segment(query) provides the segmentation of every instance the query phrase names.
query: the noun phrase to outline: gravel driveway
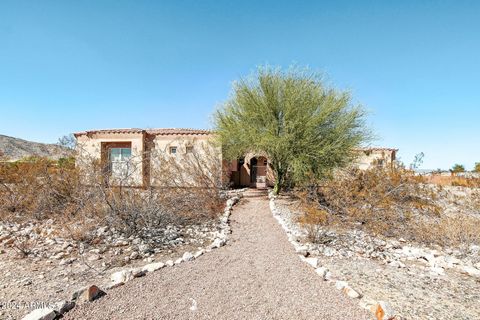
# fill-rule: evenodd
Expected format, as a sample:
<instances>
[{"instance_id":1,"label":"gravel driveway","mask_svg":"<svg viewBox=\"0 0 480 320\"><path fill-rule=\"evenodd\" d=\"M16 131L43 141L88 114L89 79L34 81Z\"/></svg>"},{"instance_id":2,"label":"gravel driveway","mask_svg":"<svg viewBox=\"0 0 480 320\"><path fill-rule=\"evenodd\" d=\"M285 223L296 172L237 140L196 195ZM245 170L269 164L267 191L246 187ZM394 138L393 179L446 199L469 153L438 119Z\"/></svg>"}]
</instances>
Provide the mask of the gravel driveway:
<instances>
[{"instance_id":1,"label":"gravel driveway","mask_svg":"<svg viewBox=\"0 0 480 320\"><path fill-rule=\"evenodd\" d=\"M314 271L299 259L281 228L274 219L269 209L266 194L250 190L233 211L231 218L232 233L227 246L215 250L200 257L196 260L160 270L129 282L123 286L109 291L107 296L95 302L79 306L67 315L65 319L372 319L371 315L359 308L355 302L345 297L330 284L323 282Z\"/></svg>"}]
</instances>

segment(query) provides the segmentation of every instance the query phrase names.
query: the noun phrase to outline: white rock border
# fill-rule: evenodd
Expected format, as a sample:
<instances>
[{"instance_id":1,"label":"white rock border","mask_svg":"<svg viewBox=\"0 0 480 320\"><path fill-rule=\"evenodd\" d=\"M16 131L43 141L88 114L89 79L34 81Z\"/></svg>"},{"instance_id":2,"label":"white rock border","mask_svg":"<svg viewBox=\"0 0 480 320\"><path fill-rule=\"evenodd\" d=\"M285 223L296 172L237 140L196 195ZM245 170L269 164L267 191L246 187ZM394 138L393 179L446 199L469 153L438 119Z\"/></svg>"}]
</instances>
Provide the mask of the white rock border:
<instances>
[{"instance_id":1,"label":"white rock border","mask_svg":"<svg viewBox=\"0 0 480 320\"><path fill-rule=\"evenodd\" d=\"M108 290L121 286L132 279L144 276L148 273L157 271L166 267L172 267L181 263L192 261L206 253L226 245L231 229L229 223L229 219L234 205L238 203L247 189L243 189L227 191L227 195L235 194L227 199L223 214L220 217L219 231L216 231L214 239L210 245L203 249L199 250L194 253L186 252L180 257L174 261L170 259L164 263L160 262L150 263L141 267L131 268L115 272L110 277L110 281L102 287ZM35 309L21 319L23 320L51 320L56 319L73 309L79 300L86 301L93 301L105 294L105 292L101 290L96 286L92 285L76 291L72 296L71 301L63 301L56 304L56 307L52 308Z\"/></svg>"},{"instance_id":2,"label":"white rock border","mask_svg":"<svg viewBox=\"0 0 480 320\"><path fill-rule=\"evenodd\" d=\"M378 320L399 320L401 319L392 308L388 302L382 301L378 301L364 297L361 293L349 286L348 282L337 279L328 268L319 264L318 258L314 258L308 257L308 247L300 244L297 240L297 235L295 231L289 228L286 222L279 213L275 203L276 197L271 190L268 195L269 199L269 205L273 216L284 230L290 243L292 244L295 250L299 254L299 258L311 267L315 269L315 271L323 280L334 284L337 289L342 291L345 295L353 299L358 299L361 307L368 310L375 315Z\"/></svg>"}]
</instances>

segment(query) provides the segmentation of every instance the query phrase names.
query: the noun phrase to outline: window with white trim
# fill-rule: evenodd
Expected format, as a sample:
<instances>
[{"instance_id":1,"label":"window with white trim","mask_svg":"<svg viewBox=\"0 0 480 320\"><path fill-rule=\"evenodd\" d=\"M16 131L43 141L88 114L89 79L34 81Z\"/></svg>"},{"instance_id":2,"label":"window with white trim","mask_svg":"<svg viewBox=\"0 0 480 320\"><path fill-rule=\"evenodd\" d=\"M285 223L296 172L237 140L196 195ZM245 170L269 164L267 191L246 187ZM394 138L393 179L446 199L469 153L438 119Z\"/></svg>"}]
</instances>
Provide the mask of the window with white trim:
<instances>
[{"instance_id":1,"label":"window with white trim","mask_svg":"<svg viewBox=\"0 0 480 320\"><path fill-rule=\"evenodd\" d=\"M122 177L127 177L129 173L129 165L132 155L131 148L110 148L108 153L109 159L110 171L113 176L121 178Z\"/></svg>"}]
</instances>

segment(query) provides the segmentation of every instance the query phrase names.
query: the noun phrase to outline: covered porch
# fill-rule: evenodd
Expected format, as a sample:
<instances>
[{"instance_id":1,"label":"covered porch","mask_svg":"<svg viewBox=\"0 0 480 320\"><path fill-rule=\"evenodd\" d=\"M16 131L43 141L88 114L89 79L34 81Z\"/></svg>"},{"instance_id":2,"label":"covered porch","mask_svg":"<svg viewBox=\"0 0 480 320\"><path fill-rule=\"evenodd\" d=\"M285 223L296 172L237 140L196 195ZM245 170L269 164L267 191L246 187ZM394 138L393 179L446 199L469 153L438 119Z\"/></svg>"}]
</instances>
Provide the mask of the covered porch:
<instances>
[{"instance_id":1,"label":"covered porch","mask_svg":"<svg viewBox=\"0 0 480 320\"><path fill-rule=\"evenodd\" d=\"M248 154L244 157L242 157L231 163L230 170L230 180L233 187L248 187L260 189L265 189L273 185L273 173L267 157L262 154Z\"/></svg>"}]
</instances>

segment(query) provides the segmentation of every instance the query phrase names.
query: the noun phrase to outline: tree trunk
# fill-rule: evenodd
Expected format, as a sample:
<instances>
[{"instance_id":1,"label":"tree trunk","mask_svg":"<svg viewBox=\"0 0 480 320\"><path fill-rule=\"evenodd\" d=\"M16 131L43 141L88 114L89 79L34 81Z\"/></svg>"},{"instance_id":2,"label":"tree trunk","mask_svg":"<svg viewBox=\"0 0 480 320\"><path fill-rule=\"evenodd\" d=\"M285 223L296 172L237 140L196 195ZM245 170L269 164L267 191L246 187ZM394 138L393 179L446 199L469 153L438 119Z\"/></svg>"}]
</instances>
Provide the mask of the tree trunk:
<instances>
[{"instance_id":1,"label":"tree trunk","mask_svg":"<svg viewBox=\"0 0 480 320\"><path fill-rule=\"evenodd\" d=\"M281 187L277 179L274 184L274 188L273 191L274 195L278 195Z\"/></svg>"},{"instance_id":2,"label":"tree trunk","mask_svg":"<svg viewBox=\"0 0 480 320\"><path fill-rule=\"evenodd\" d=\"M283 187L284 187L285 175L285 174L282 169L276 168L275 167L276 176L273 192L276 195L278 195Z\"/></svg>"}]
</instances>

